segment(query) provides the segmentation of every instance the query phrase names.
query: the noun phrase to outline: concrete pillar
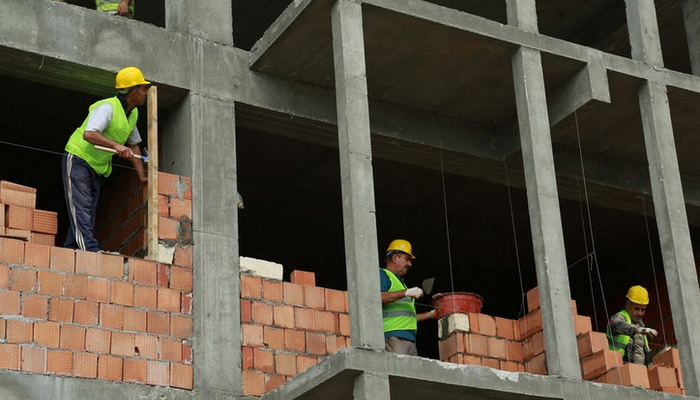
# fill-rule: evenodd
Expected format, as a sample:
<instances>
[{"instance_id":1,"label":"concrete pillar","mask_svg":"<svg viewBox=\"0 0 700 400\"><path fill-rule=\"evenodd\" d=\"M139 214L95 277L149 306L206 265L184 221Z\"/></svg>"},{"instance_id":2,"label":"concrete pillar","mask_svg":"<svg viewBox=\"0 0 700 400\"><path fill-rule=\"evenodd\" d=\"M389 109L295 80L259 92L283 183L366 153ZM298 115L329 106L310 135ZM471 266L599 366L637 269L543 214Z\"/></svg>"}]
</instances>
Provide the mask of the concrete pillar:
<instances>
[{"instance_id":1,"label":"concrete pillar","mask_svg":"<svg viewBox=\"0 0 700 400\"><path fill-rule=\"evenodd\" d=\"M335 72L341 176L346 264L349 298L352 345L372 348L378 350L384 349L379 278L379 266L376 227L368 100L363 37L361 4L347 0L337 0L332 8L332 26Z\"/></svg>"},{"instance_id":2,"label":"concrete pillar","mask_svg":"<svg viewBox=\"0 0 700 400\"><path fill-rule=\"evenodd\" d=\"M530 32L538 32L538 25L536 7L536 0L506 0L507 12L507 20L509 25L513 25Z\"/></svg>"},{"instance_id":3,"label":"concrete pillar","mask_svg":"<svg viewBox=\"0 0 700 400\"><path fill-rule=\"evenodd\" d=\"M639 89L639 98L655 211L674 326L679 348L686 394L690 396L700 396L700 309L700 292L691 243L678 161L675 146L672 124L666 86L654 83L647 83Z\"/></svg>"},{"instance_id":4,"label":"concrete pillar","mask_svg":"<svg viewBox=\"0 0 700 400\"><path fill-rule=\"evenodd\" d=\"M166 29L228 45L233 45L233 33L232 0L209 0L203 1L181 0L165 0L165 13Z\"/></svg>"},{"instance_id":5,"label":"concrete pillar","mask_svg":"<svg viewBox=\"0 0 700 400\"><path fill-rule=\"evenodd\" d=\"M522 48L514 54L512 61L521 144L538 284L539 288L543 322L547 364L549 374L578 379L581 378L572 310L562 226L554 164L541 57L538 51L527 48Z\"/></svg>"},{"instance_id":6,"label":"concrete pillar","mask_svg":"<svg viewBox=\"0 0 700 400\"><path fill-rule=\"evenodd\" d=\"M700 76L700 3L696 0L683 0L682 6L686 36L688 44L691 64L692 73L697 76Z\"/></svg>"},{"instance_id":7,"label":"concrete pillar","mask_svg":"<svg viewBox=\"0 0 700 400\"><path fill-rule=\"evenodd\" d=\"M355 378L354 390L353 394L355 400L364 400L391 399L390 394L387 375L378 375L365 372Z\"/></svg>"},{"instance_id":8,"label":"concrete pillar","mask_svg":"<svg viewBox=\"0 0 700 400\"><path fill-rule=\"evenodd\" d=\"M663 60L660 37L654 0L625 0L626 6L627 22L631 47L631 53L632 59L657 66L663 66Z\"/></svg>"}]
</instances>

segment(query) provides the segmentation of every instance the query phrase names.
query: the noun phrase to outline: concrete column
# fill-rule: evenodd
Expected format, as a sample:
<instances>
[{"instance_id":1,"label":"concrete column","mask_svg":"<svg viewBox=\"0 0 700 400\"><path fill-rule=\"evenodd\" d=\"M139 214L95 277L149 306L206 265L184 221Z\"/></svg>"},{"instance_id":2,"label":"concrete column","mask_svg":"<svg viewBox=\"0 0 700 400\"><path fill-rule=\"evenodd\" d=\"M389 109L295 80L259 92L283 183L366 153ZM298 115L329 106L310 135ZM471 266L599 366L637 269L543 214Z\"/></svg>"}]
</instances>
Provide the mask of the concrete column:
<instances>
[{"instance_id":1,"label":"concrete column","mask_svg":"<svg viewBox=\"0 0 700 400\"><path fill-rule=\"evenodd\" d=\"M692 73L697 76L700 76L700 3L696 0L683 0L682 6L686 36L688 44L691 64Z\"/></svg>"},{"instance_id":2,"label":"concrete column","mask_svg":"<svg viewBox=\"0 0 700 400\"><path fill-rule=\"evenodd\" d=\"M354 400L361 400L390 399L390 395L387 375L379 375L365 372L355 378L354 393Z\"/></svg>"},{"instance_id":3,"label":"concrete column","mask_svg":"<svg viewBox=\"0 0 700 400\"><path fill-rule=\"evenodd\" d=\"M656 217L675 332L681 357L683 376L687 396L700 396L700 307L700 292L691 243L678 161L676 151L666 86L653 83L647 83L639 89L639 99Z\"/></svg>"},{"instance_id":4,"label":"concrete column","mask_svg":"<svg viewBox=\"0 0 700 400\"><path fill-rule=\"evenodd\" d=\"M233 33L232 0L209 0L203 1L181 0L165 0L165 13L166 29L228 45L233 45Z\"/></svg>"},{"instance_id":5,"label":"concrete column","mask_svg":"<svg viewBox=\"0 0 700 400\"><path fill-rule=\"evenodd\" d=\"M352 345L372 348L378 350L384 349L379 278L379 267L376 227L368 100L363 37L361 4L346 0L337 0L332 8L332 26L335 72L341 178L346 264L349 298Z\"/></svg>"},{"instance_id":6,"label":"concrete column","mask_svg":"<svg viewBox=\"0 0 700 400\"><path fill-rule=\"evenodd\" d=\"M654 0L625 0L626 6L627 22L631 47L631 53L632 59L654 65L659 66L663 66L663 60L660 37Z\"/></svg>"},{"instance_id":7,"label":"concrete column","mask_svg":"<svg viewBox=\"0 0 700 400\"><path fill-rule=\"evenodd\" d=\"M538 25L536 7L536 0L506 0L507 10L507 20L509 25L513 25L530 32L538 32Z\"/></svg>"},{"instance_id":8,"label":"concrete column","mask_svg":"<svg viewBox=\"0 0 700 400\"><path fill-rule=\"evenodd\" d=\"M549 374L578 379L581 378L572 310L562 226L554 164L541 57L538 51L527 48L522 48L514 54L512 59L519 127L536 268L541 304L547 363Z\"/></svg>"}]
</instances>

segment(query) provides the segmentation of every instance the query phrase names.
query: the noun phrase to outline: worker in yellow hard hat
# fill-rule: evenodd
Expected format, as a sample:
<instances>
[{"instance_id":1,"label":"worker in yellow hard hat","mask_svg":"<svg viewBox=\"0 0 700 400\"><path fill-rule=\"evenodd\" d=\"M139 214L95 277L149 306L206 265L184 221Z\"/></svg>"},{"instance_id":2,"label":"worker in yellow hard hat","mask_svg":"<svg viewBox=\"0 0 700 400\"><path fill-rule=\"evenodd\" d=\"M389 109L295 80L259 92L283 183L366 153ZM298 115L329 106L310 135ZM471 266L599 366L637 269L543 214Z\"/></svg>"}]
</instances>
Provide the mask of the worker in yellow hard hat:
<instances>
[{"instance_id":1,"label":"worker in yellow hard hat","mask_svg":"<svg viewBox=\"0 0 700 400\"><path fill-rule=\"evenodd\" d=\"M400 354L417 355L416 338L417 322L436 318L434 310L428 312L417 314L415 307L415 299L422 297L424 293L422 289L418 287L408 288L404 281L404 277L412 265L412 261L416 259L412 251L412 246L407 240L397 239L390 243L386 251L385 262L385 268L380 269L381 296L386 350Z\"/></svg>"},{"instance_id":2,"label":"worker in yellow hard hat","mask_svg":"<svg viewBox=\"0 0 700 400\"><path fill-rule=\"evenodd\" d=\"M627 291L625 308L614 315L610 319L606 334L610 349L618 351L623 355L623 361L638 364L647 364L649 360L647 356L650 352L648 340L648 336L655 337L659 334L657 331L651 328L645 326L642 320L649 302L649 295L647 290L643 287L639 285L634 285Z\"/></svg>"},{"instance_id":3,"label":"worker in yellow hard hat","mask_svg":"<svg viewBox=\"0 0 700 400\"><path fill-rule=\"evenodd\" d=\"M137 127L138 111L136 107L145 103L147 86L151 83L145 80L141 71L134 67L127 67L117 73L115 81L116 96L98 101L90 106L88 115L80 126L72 133L66 145L62 161L62 170L65 198L68 210L70 226L64 245L66 247L96 252L100 250L94 232L96 209L102 180L111 174L113 153L96 149L96 145L106 148L124 159L130 160L142 183L147 181L142 160L138 156L142 155L139 145L142 141Z\"/></svg>"}]
</instances>

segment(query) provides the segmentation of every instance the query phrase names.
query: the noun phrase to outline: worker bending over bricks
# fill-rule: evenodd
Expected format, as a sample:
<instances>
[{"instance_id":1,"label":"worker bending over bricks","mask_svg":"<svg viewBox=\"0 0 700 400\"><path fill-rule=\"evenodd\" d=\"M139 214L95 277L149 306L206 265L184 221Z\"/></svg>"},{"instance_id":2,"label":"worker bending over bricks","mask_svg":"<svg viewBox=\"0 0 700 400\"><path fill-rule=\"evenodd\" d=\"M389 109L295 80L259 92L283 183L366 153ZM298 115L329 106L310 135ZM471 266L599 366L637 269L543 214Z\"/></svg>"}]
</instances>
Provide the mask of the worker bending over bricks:
<instances>
[{"instance_id":1,"label":"worker bending over bricks","mask_svg":"<svg viewBox=\"0 0 700 400\"><path fill-rule=\"evenodd\" d=\"M625 308L611 317L608 328L606 333L609 345L611 350L616 350L622 354L624 362L646 365L650 362L650 349L647 336L656 337L658 334L656 330L646 327L642 321L649 301L648 291L643 286L635 285L628 290Z\"/></svg>"},{"instance_id":2,"label":"worker bending over bricks","mask_svg":"<svg viewBox=\"0 0 700 400\"><path fill-rule=\"evenodd\" d=\"M65 247L95 252L100 251L94 232L97 204L102 180L110 175L112 170L112 153L96 149L95 145L111 149L122 158L130 160L141 182L146 182L147 178L140 158L141 152L138 144L142 141L136 125L138 118L138 110L136 106L145 104L147 82L138 68L128 67L121 70L116 76L116 96L98 101L89 107L89 114L80 127L75 130L67 142L62 161L62 172L65 198L69 216L70 228L64 244Z\"/></svg>"}]
</instances>

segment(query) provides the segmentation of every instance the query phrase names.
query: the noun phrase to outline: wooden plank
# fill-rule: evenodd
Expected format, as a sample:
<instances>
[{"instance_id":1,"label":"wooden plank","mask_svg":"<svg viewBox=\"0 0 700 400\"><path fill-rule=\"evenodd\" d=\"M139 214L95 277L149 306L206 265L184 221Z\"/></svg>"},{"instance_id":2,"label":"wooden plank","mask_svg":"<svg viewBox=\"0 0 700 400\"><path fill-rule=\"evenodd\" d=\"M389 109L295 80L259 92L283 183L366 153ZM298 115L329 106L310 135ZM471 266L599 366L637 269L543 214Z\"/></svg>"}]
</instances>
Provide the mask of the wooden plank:
<instances>
[{"instance_id":1,"label":"wooden plank","mask_svg":"<svg viewBox=\"0 0 700 400\"><path fill-rule=\"evenodd\" d=\"M153 85L148 90L148 146L149 152L148 175L148 250L147 259L152 260L158 260L158 225L159 217L158 212L159 208L158 201L158 126L157 109L158 111L157 87Z\"/></svg>"}]
</instances>

